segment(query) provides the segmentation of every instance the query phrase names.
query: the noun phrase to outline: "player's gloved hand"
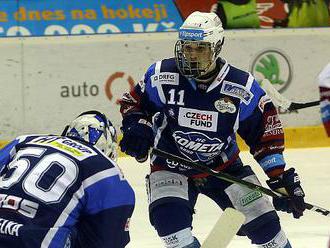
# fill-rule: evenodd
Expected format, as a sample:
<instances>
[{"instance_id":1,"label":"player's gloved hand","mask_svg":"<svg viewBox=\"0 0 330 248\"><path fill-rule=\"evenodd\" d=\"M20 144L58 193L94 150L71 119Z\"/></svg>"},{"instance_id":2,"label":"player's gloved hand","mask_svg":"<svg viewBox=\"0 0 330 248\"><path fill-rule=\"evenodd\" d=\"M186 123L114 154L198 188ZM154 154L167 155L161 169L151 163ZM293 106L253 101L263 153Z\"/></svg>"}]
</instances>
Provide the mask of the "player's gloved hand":
<instances>
[{"instance_id":1,"label":"player's gloved hand","mask_svg":"<svg viewBox=\"0 0 330 248\"><path fill-rule=\"evenodd\" d=\"M300 180L297 173L296 173L294 168L290 168L283 173L279 176L271 178L266 181L269 187L273 190L283 193L283 190L289 196L285 197L274 197L273 202L275 209L278 210L293 214L294 218L299 218L302 216L305 209L305 204L304 199L305 195L303 190L300 184Z\"/></svg>"},{"instance_id":2,"label":"player's gloved hand","mask_svg":"<svg viewBox=\"0 0 330 248\"><path fill-rule=\"evenodd\" d=\"M123 128L122 126L123 137L119 145L121 149L121 151L133 157L135 157L138 162L143 162L147 160L150 147L153 145L154 139L153 131L151 123L144 119L140 119L137 121L132 122L123 121Z\"/></svg>"}]
</instances>

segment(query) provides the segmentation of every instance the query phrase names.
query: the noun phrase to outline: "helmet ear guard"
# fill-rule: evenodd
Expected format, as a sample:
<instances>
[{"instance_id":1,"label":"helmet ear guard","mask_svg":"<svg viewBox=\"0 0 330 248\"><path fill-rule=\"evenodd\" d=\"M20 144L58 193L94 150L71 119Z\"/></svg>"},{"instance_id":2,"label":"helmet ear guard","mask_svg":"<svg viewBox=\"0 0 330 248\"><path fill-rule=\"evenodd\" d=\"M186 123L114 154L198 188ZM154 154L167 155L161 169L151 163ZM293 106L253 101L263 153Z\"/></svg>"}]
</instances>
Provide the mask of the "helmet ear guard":
<instances>
[{"instance_id":1,"label":"helmet ear guard","mask_svg":"<svg viewBox=\"0 0 330 248\"><path fill-rule=\"evenodd\" d=\"M117 155L117 138L116 131L110 120L102 113L95 110L90 110L82 113L68 125L66 126L61 135L84 142L92 145L96 147L112 159L116 161Z\"/></svg>"}]
</instances>

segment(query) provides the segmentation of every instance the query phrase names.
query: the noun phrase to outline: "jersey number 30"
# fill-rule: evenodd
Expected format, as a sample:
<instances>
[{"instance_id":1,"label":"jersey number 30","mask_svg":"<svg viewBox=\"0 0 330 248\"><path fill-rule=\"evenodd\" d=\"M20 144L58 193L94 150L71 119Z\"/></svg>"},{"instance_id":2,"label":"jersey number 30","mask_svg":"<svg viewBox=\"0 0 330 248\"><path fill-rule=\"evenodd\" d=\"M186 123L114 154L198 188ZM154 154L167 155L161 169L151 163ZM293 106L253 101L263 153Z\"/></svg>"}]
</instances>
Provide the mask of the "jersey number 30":
<instances>
[{"instance_id":1,"label":"jersey number 30","mask_svg":"<svg viewBox=\"0 0 330 248\"><path fill-rule=\"evenodd\" d=\"M19 150L15 158L8 166L8 171L0 177L0 188L7 189L20 182L25 193L45 203L55 203L60 201L70 187L76 180L78 176L78 167L76 163L63 154L59 153L55 153L47 155L43 155L46 149L36 147ZM51 175L50 171L55 165L60 172L55 177ZM33 168L30 168L31 164L29 157L39 158L39 161L35 164ZM47 181L47 187L41 184L42 181Z\"/></svg>"}]
</instances>

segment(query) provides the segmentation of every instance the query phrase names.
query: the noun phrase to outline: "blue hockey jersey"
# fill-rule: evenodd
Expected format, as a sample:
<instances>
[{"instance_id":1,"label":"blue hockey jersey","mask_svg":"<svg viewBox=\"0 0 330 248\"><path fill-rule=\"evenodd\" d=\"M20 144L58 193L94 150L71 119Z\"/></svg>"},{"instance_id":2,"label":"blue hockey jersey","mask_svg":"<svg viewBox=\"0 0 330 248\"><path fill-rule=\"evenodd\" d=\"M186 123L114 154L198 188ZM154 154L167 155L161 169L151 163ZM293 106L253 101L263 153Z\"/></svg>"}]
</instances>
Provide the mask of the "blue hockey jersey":
<instances>
[{"instance_id":1,"label":"blue hockey jersey","mask_svg":"<svg viewBox=\"0 0 330 248\"><path fill-rule=\"evenodd\" d=\"M240 70L220 59L216 62L223 63L220 71L208 88L203 91L196 87L196 82L183 76L178 70L174 58L170 58L157 62L150 66L142 79L131 92L125 94L121 100L121 110L123 117L123 125L137 121L142 118L152 121L155 133L155 139L154 146L162 150L188 159L195 162L203 162L214 169L223 170L238 158L239 151L236 141L236 132L240 135L249 146L251 152L264 170L269 175L282 172L285 164L282 154L284 147L284 139L283 130L276 109L269 98L250 73ZM155 156L151 156L152 170L167 170L182 173L188 176L202 176L196 171L183 165L179 166L175 162Z\"/></svg>"},{"instance_id":2,"label":"blue hockey jersey","mask_svg":"<svg viewBox=\"0 0 330 248\"><path fill-rule=\"evenodd\" d=\"M0 151L0 247L105 247L125 247L129 240L128 224L134 208L135 200L134 192L123 176L118 166L95 147L66 137L56 136L33 136L20 136Z\"/></svg>"}]
</instances>

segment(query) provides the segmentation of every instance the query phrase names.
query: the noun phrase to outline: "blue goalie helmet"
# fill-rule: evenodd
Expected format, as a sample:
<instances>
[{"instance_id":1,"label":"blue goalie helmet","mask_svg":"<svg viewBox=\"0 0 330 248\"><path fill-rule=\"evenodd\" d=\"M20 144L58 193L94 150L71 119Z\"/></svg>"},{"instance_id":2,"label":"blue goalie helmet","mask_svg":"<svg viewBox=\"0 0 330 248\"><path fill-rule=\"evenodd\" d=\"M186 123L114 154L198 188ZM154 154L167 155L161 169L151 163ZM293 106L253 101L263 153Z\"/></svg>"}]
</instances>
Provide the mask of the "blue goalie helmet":
<instances>
[{"instance_id":1,"label":"blue goalie helmet","mask_svg":"<svg viewBox=\"0 0 330 248\"><path fill-rule=\"evenodd\" d=\"M63 132L61 136L65 136L88 143L93 145L100 150L107 156L113 160L117 160L117 136L116 131L110 120L103 114L97 111L88 111L81 114L68 125Z\"/></svg>"}]
</instances>

